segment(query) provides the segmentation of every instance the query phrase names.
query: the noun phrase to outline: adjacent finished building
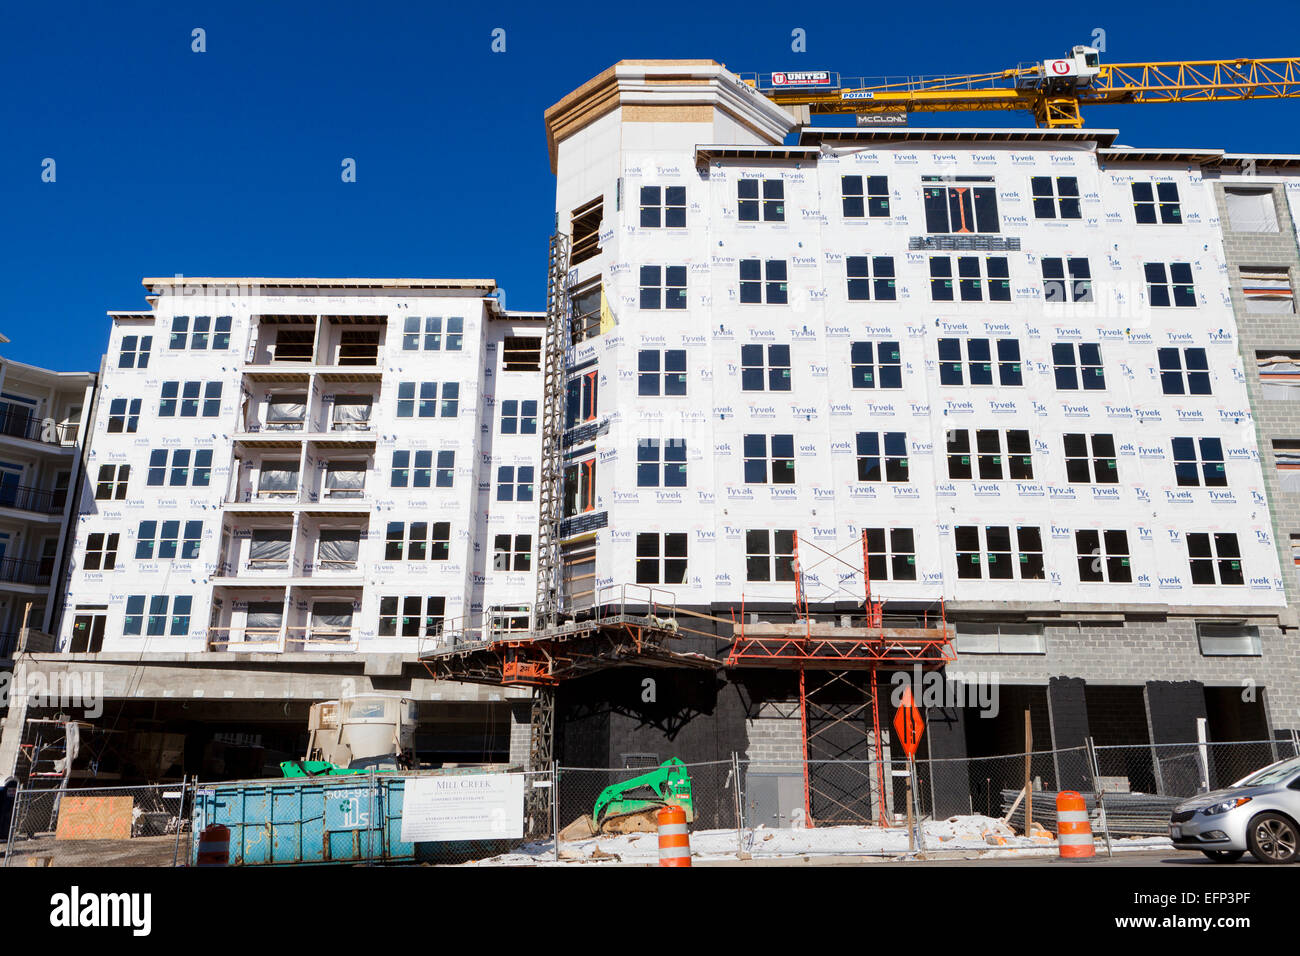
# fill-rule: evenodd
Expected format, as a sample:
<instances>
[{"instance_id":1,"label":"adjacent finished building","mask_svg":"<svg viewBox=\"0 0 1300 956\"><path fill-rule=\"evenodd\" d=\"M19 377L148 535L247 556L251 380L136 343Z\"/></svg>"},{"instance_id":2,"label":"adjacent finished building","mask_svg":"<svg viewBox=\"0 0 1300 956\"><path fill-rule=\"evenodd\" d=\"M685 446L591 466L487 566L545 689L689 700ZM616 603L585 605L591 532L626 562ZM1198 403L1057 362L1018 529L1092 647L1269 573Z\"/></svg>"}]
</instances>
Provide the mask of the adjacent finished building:
<instances>
[{"instance_id":1,"label":"adjacent finished building","mask_svg":"<svg viewBox=\"0 0 1300 956\"><path fill-rule=\"evenodd\" d=\"M56 372L0 358L0 660L8 664L17 648L21 629L47 632L60 613L63 594L59 572L66 562L65 528L76 512L75 495L69 492L81 483L83 430L94 395L95 377L92 373Z\"/></svg>"}]
</instances>

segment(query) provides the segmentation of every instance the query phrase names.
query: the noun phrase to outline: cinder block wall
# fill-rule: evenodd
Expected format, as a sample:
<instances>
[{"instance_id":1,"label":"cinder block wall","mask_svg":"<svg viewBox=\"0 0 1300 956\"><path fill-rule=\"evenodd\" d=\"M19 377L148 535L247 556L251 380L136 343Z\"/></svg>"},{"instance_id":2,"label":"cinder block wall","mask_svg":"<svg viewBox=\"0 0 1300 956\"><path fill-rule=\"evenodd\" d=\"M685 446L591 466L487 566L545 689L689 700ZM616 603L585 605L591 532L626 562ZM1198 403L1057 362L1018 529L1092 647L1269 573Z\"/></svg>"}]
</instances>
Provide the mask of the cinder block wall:
<instances>
[{"instance_id":1,"label":"cinder block wall","mask_svg":"<svg viewBox=\"0 0 1300 956\"><path fill-rule=\"evenodd\" d=\"M1286 492L1279 489L1273 439L1300 439L1300 402L1264 400L1257 370L1256 351L1300 351L1300 316L1293 314L1249 314L1242 291L1241 266L1287 267L1293 290L1300 275L1300 252L1282 183L1244 182L1241 178L1226 185L1247 185L1271 188L1279 227L1278 233L1240 233L1231 231L1222 181L1214 185L1214 193L1221 223L1224 248L1229 271L1229 287L1261 461L1288 603L1295 607L1300 594L1290 548L1290 534L1300 533L1300 492Z\"/></svg>"}]
</instances>

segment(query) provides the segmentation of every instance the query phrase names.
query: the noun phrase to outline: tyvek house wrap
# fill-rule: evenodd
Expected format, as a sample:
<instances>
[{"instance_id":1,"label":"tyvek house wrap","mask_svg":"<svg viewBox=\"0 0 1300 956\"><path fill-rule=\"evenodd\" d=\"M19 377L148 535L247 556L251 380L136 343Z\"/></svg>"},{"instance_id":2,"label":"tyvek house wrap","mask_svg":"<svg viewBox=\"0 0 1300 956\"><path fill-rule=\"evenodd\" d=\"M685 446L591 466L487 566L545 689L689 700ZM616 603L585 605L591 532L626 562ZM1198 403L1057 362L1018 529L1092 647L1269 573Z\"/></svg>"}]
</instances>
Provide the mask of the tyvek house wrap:
<instances>
[{"instance_id":1,"label":"tyvek house wrap","mask_svg":"<svg viewBox=\"0 0 1300 956\"><path fill-rule=\"evenodd\" d=\"M687 581L666 586L683 603L789 601L792 585L745 581L745 530L797 529L811 600L860 599L862 575L808 547L814 544L861 568L861 548L852 548L863 528L914 527L916 581L873 581L874 592L888 598L1277 606L1284 600L1218 236L1212 194L1195 169L1098 169L1087 148L918 148L905 144L754 167L716 163L697 176L691 156L628 155L624 170L625 205L612 230L603 282L617 326L575 349L574 362L599 357L602 411L610 431L598 439L597 508L609 511L608 527L598 532L598 583L634 582L637 533L688 533ZM1011 302L933 302L928 259L944 249L912 248L925 235L921 175L992 175L996 181L1003 248L975 252L1009 259ZM956 527L1039 528L1046 576L1041 580L962 579L956 574ZM946 464L947 437L956 429L1028 430L1032 441L1033 478L1022 480L949 480ZM1018 340L1022 386L941 386L939 382L939 338ZM1134 578L1131 583L1080 582L1076 530L1126 530ZM1246 581L1240 586L1191 584L1186 534L1235 532ZM793 435L796 483L784 486L743 482L744 435ZM1113 434L1119 479L1114 485L1067 481L1062 435ZM1172 438L1220 438L1228 487L1180 487L1174 476ZM857 433L906 434L909 481L859 482L856 473ZM688 475L686 488L637 488L637 447L643 439L685 439ZM902 389L851 389L847 359L854 341L900 344ZM688 394L680 398L637 395L637 354L642 348L686 351ZM741 390L739 354L745 344L790 346L792 389L787 392ZM845 220L839 214L841 174L887 174L894 208L888 220ZM689 222L685 230L643 229L636 224L636 198L644 182L686 184ZM1178 182L1184 212L1181 226L1134 227L1131 182L1155 178ZM740 223L735 215L737 179L755 173L785 181L785 222ZM845 255L892 255L897 297L894 301L847 301ZM687 310L651 311L638 308L638 268L643 264L687 265ZM1107 387L1098 391L1056 389L1052 345L1099 344ZM1206 350L1212 387L1209 396L1164 394L1158 357L1161 348ZM1080 257L1090 261L1095 301L1077 305L1045 301L1042 257ZM788 263L788 305L740 304L737 262L754 258ZM1082 217L1071 222L1035 220L1029 186L1031 175L1078 177ZM1196 308L1152 308L1147 304L1146 263L1187 263L1195 280Z\"/></svg>"}]
</instances>

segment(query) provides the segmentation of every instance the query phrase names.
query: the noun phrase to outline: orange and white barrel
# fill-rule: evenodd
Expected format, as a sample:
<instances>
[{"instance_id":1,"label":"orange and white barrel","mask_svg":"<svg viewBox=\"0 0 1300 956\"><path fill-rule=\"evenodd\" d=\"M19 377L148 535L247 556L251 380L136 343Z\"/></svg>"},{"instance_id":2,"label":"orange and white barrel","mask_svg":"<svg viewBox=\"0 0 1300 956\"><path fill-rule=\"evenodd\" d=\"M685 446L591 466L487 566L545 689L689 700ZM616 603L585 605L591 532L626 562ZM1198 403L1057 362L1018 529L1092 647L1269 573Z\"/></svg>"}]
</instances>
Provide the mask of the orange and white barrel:
<instances>
[{"instance_id":1,"label":"orange and white barrel","mask_svg":"<svg viewBox=\"0 0 1300 956\"><path fill-rule=\"evenodd\" d=\"M220 824L211 824L201 831L196 865L201 867L206 866L229 866L229 854L230 832L229 828Z\"/></svg>"},{"instance_id":2,"label":"orange and white barrel","mask_svg":"<svg viewBox=\"0 0 1300 956\"><path fill-rule=\"evenodd\" d=\"M1057 794L1056 807L1058 830L1058 844L1060 858L1075 859L1093 858L1095 854L1094 842L1085 801L1079 793L1074 791L1063 791Z\"/></svg>"},{"instance_id":3,"label":"orange and white barrel","mask_svg":"<svg viewBox=\"0 0 1300 956\"><path fill-rule=\"evenodd\" d=\"M657 820L659 851L659 866L691 867L690 843L685 811L680 806L667 806L657 812Z\"/></svg>"}]
</instances>

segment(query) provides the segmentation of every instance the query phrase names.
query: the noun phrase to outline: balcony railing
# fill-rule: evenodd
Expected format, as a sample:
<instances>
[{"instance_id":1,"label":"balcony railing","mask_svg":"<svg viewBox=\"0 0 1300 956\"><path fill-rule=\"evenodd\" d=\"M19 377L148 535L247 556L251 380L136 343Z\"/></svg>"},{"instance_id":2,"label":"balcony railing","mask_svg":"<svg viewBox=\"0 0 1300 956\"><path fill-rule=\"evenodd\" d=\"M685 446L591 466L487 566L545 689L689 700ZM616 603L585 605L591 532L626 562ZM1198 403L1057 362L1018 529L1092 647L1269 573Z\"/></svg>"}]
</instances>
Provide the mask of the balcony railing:
<instances>
[{"instance_id":1,"label":"balcony railing","mask_svg":"<svg viewBox=\"0 0 1300 956\"><path fill-rule=\"evenodd\" d=\"M322 501L354 501L363 500L367 497L365 488L328 488L318 491L309 489L272 491L243 488L234 492L227 503L251 503L255 502L291 504L297 503L316 504Z\"/></svg>"},{"instance_id":2,"label":"balcony railing","mask_svg":"<svg viewBox=\"0 0 1300 956\"><path fill-rule=\"evenodd\" d=\"M52 573L52 567L40 561L11 558L0 559L0 581L25 584L46 584L50 581Z\"/></svg>"},{"instance_id":3,"label":"balcony railing","mask_svg":"<svg viewBox=\"0 0 1300 956\"><path fill-rule=\"evenodd\" d=\"M318 652L351 652L357 650L357 629L353 627L339 627L308 625L299 625L277 628L213 627L208 628L208 646L209 650L239 653L313 651Z\"/></svg>"},{"instance_id":4,"label":"balcony railing","mask_svg":"<svg viewBox=\"0 0 1300 956\"><path fill-rule=\"evenodd\" d=\"M62 513L66 499L66 491L57 492L26 486L0 488L0 507L6 507L40 514L57 515Z\"/></svg>"},{"instance_id":5,"label":"balcony railing","mask_svg":"<svg viewBox=\"0 0 1300 956\"><path fill-rule=\"evenodd\" d=\"M16 407L11 405L0 412L0 434L35 442L51 444L70 444L75 440L77 428L75 424L59 424L50 419L43 419L35 416L25 409Z\"/></svg>"},{"instance_id":6,"label":"balcony railing","mask_svg":"<svg viewBox=\"0 0 1300 956\"><path fill-rule=\"evenodd\" d=\"M0 632L0 659L11 659L17 647L19 636L19 632L13 631L11 632Z\"/></svg>"}]
</instances>

